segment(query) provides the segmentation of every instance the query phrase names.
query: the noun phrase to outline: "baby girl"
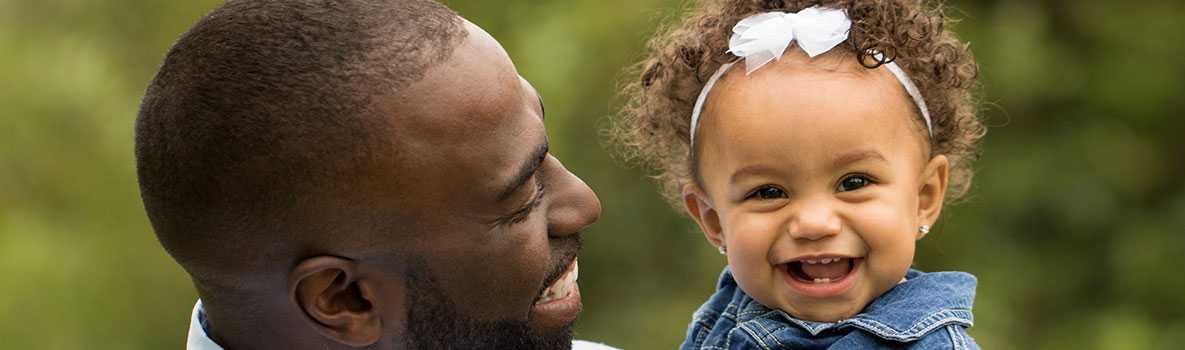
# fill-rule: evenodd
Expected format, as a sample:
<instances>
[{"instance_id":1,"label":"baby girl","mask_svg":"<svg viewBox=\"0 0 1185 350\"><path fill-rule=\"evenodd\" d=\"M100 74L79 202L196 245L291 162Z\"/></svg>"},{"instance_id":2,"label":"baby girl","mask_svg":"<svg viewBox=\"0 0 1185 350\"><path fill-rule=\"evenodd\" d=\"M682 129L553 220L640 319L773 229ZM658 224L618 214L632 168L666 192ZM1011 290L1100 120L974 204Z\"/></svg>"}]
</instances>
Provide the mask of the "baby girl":
<instances>
[{"instance_id":1,"label":"baby girl","mask_svg":"<svg viewBox=\"0 0 1185 350\"><path fill-rule=\"evenodd\" d=\"M911 269L917 240L924 238L939 218L944 202L960 198L968 189L978 142L984 132L970 96L978 70L968 50L946 27L942 9L912 1L781 1L703 0L683 21L650 41L651 54L641 65L641 79L626 88L630 103L614 123L613 137L633 156L656 169L670 199L682 205L728 262L712 297L695 314L682 349L931 348L979 348L965 331L971 324L976 278L961 272L926 273Z\"/></svg>"}]
</instances>

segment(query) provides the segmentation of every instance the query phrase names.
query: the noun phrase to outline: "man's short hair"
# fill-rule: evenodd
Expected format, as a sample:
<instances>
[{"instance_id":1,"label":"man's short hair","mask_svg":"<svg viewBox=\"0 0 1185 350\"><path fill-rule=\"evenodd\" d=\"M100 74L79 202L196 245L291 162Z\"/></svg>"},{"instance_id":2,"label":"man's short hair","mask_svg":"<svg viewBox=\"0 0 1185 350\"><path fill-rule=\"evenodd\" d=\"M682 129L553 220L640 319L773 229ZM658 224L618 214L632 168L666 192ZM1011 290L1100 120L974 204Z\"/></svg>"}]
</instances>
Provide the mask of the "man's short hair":
<instances>
[{"instance_id":1,"label":"man's short hair","mask_svg":"<svg viewBox=\"0 0 1185 350\"><path fill-rule=\"evenodd\" d=\"M294 253L284 242L297 240L325 227L298 227L295 213L320 205L322 195L349 193L356 178L373 159L394 157L389 147L395 126L376 108L376 97L392 95L420 79L435 63L447 60L466 33L461 18L442 4L427 0L230 0L203 18L173 46L145 94L136 123L135 152L141 193L147 214L162 245L201 285L228 271L250 271L255 265Z\"/></svg>"}]
</instances>

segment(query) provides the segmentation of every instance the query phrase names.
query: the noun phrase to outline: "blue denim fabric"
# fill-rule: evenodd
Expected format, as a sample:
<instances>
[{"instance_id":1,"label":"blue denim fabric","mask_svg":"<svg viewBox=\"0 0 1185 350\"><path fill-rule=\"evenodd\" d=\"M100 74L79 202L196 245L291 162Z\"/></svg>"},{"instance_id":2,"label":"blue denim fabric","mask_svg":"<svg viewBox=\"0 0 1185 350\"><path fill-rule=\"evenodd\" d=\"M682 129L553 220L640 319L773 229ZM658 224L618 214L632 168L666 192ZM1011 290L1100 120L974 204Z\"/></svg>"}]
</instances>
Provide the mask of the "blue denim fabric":
<instances>
[{"instance_id":1,"label":"blue denim fabric","mask_svg":"<svg viewBox=\"0 0 1185 350\"><path fill-rule=\"evenodd\" d=\"M695 313L681 350L780 349L879 349L883 348L934 349L980 349L965 330L973 324L972 307L977 279L970 274L959 272L945 272L927 273L911 269L906 275L907 281L896 286L869 304L860 314L836 323L825 323L799 320L780 310L772 310L755 301L739 288L727 267L721 275L715 294Z\"/></svg>"}]
</instances>

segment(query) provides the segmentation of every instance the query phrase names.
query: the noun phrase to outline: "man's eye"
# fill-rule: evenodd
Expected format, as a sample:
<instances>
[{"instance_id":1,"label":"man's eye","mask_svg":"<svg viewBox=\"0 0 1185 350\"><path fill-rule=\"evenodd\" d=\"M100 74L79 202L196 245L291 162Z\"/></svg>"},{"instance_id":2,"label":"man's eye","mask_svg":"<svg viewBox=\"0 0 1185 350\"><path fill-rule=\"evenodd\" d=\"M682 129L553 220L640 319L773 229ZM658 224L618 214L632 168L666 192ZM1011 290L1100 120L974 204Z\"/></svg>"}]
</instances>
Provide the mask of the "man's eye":
<instances>
[{"instance_id":1,"label":"man's eye","mask_svg":"<svg viewBox=\"0 0 1185 350\"><path fill-rule=\"evenodd\" d=\"M845 178L841 180L837 187L837 192L844 192L856 190L872 184L873 183L871 179L864 175L853 175Z\"/></svg>"},{"instance_id":2,"label":"man's eye","mask_svg":"<svg viewBox=\"0 0 1185 350\"><path fill-rule=\"evenodd\" d=\"M541 204L546 188L543 181L536 179L537 188L535 194L529 202L502 220L504 225L512 225L520 223L529 218L531 213Z\"/></svg>"},{"instance_id":3,"label":"man's eye","mask_svg":"<svg viewBox=\"0 0 1185 350\"><path fill-rule=\"evenodd\" d=\"M747 199L768 200L784 198L788 198L786 192L779 188L772 186L763 186L750 193L746 198Z\"/></svg>"}]
</instances>

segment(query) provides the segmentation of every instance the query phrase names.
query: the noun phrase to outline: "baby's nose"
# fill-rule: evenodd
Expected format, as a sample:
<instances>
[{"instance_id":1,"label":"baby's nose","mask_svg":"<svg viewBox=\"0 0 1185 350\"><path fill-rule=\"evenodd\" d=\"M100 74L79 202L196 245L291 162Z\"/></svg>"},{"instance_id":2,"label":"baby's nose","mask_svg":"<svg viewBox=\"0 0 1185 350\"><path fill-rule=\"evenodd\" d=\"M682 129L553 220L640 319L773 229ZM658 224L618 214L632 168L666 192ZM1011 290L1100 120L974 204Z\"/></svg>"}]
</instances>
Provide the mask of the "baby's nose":
<instances>
[{"instance_id":1,"label":"baby's nose","mask_svg":"<svg viewBox=\"0 0 1185 350\"><path fill-rule=\"evenodd\" d=\"M824 206L808 206L800 210L791 221L788 228L790 236L796 239L817 240L831 236L838 235L842 229L842 222L836 213L828 207Z\"/></svg>"}]
</instances>

